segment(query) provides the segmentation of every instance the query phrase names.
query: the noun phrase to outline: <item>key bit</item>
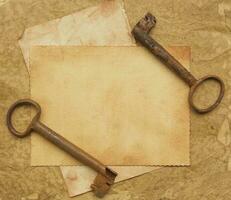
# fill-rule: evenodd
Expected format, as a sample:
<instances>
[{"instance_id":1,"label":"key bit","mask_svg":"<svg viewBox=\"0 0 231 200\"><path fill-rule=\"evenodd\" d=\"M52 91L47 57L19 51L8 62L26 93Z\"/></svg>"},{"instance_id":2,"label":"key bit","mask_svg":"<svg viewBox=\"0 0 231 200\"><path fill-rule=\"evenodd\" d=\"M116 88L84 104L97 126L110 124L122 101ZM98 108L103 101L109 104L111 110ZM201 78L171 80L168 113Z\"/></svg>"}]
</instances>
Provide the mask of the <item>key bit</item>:
<instances>
[{"instance_id":1,"label":"key bit","mask_svg":"<svg viewBox=\"0 0 231 200\"><path fill-rule=\"evenodd\" d=\"M104 175L99 173L96 177L93 184L92 183L91 187L95 193L98 197L102 197L107 193L111 186L114 182L115 178L117 175L117 173L110 169L106 167L105 170L107 171L104 173L108 175L106 176Z\"/></svg>"}]
</instances>

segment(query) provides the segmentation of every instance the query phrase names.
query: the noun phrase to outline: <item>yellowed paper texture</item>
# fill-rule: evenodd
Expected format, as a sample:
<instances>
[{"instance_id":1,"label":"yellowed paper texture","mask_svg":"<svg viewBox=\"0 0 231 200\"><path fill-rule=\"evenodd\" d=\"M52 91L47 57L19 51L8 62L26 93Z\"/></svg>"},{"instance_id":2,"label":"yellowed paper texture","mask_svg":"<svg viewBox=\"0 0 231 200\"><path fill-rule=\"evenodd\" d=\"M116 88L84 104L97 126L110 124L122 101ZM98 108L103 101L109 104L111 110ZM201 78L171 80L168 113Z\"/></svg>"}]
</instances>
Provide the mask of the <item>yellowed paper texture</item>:
<instances>
[{"instance_id":1,"label":"yellowed paper texture","mask_svg":"<svg viewBox=\"0 0 231 200\"><path fill-rule=\"evenodd\" d=\"M107 165L189 165L189 114L187 98L188 88L184 83L142 47L50 47L33 47L31 53L31 97L40 103L43 109L42 121L74 143L103 162ZM32 154L31 161L32 165L68 165L79 164L71 157L35 133L32 137ZM188 67L188 51L182 53L180 61Z\"/></svg>"}]
</instances>

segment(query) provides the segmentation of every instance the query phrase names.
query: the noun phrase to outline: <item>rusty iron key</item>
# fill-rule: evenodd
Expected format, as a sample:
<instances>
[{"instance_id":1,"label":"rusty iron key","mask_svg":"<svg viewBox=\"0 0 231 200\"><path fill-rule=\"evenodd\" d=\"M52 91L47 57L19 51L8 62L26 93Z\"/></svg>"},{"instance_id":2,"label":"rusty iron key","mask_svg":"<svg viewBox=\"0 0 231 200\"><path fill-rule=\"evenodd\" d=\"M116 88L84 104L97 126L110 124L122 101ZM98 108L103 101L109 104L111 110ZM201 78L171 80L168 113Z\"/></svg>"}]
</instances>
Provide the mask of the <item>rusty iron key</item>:
<instances>
[{"instance_id":1,"label":"rusty iron key","mask_svg":"<svg viewBox=\"0 0 231 200\"><path fill-rule=\"evenodd\" d=\"M39 121L41 113L41 108L39 104L32 100L28 99L23 99L15 102L9 109L7 115L7 125L10 132L16 136L22 138L28 136L32 131L36 132L71 155L79 161L97 171L98 173L91 187L96 195L97 197L102 197L107 193L111 186L114 182L117 173L112 170L90 155L81 149L70 142L60 135L55 132ZM21 133L16 130L12 124L12 114L16 108L25 105L30 106L36 109L36 113L31 122L25 131Z\"/></svg>"},{"instance_id":2,"label":"rusty iron key","mask_svg":"<svg viewBox=\"0 0 231 200\"><path fill-rule=\"evenodd\" d=\"M189 85L190 89L189 96L188 98L190 106L199 113L206 113L211 111L217 107L221 101L224 95L224 91L225 89L223 81L218 77L214 75L208 75L203 77L199 79L197 79L182 65L156 41L148 35L148 34L155 25L156 24L156 20L154 16L150 13L147 13L144 18L141 19L135 26L132 31L132 35L133 34L135 39L148 49L150 52L156 56L172 70L174 71ZM203 82L207 81L208 80L213 80L219 83L220 88L220 92L218 97L214 103L215 104L213 104L206 108L200 108L196 106L193 100L193 96L196 90Z\"/></svg>"}]
</instances>

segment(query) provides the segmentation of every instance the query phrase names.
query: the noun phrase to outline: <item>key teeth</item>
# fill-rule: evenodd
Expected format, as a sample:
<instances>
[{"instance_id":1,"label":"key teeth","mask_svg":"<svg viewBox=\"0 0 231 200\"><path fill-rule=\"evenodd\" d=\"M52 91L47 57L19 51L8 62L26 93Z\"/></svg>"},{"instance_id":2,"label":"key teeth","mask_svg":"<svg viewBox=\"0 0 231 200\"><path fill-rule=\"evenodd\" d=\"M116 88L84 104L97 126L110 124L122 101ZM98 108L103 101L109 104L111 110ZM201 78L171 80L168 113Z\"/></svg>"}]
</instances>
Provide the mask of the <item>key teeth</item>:
<instances>
[{"instance_id":1,"label":"key teeth","mask_svg":"<svg viewBox=\"0 0 231 200\"><path fill-rule=\"evenodd\" d=\"M114 182L115 178L117 175L117 173L106 167L105 169L106 175L101 174L99 173L96 177L93 184L92 183L91 187L96 196L102 198L109 190L111 186Z\"/></svg>"},{"instance_id":2,"label":"key teeth","mask_svg":"<svg viewBox=\"0 0 231 200\"><path fill-rule=\"evenodd\" d=\"M152 14L148 12L136 25L135 27L138 27L144 31L144 32L149 33L153 27L154 27L156 23L156 19L155 16L152 15Z\"/></svg>"}]
</instances>

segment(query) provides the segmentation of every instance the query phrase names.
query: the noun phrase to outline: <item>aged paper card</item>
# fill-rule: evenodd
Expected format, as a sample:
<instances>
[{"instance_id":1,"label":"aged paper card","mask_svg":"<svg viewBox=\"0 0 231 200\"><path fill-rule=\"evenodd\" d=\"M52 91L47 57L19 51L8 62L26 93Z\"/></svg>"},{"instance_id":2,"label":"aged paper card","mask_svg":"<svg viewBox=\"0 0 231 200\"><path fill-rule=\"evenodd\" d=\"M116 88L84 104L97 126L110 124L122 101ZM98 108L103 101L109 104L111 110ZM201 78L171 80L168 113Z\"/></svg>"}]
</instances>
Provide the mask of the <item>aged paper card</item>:
<instances>
[{"instance_id":1,"label":"aged paper card","mask_svg":"<svg viewBox=\"0 0 231 200\"><path fill-rule=\"evenodd\" d=\"M184 83L142 47L53 47L33 47L30 55L31 75L31 97L40 103L43 109L42 121L74 143L108 165L189 165L189 112L187 100L188 88ZM78 164L72 158L35 133L32 137L32 155L31 159L32 165L68 165ZM188 66L188 51L180 60L184 65Z\"/></svg>"}]
</instances>

